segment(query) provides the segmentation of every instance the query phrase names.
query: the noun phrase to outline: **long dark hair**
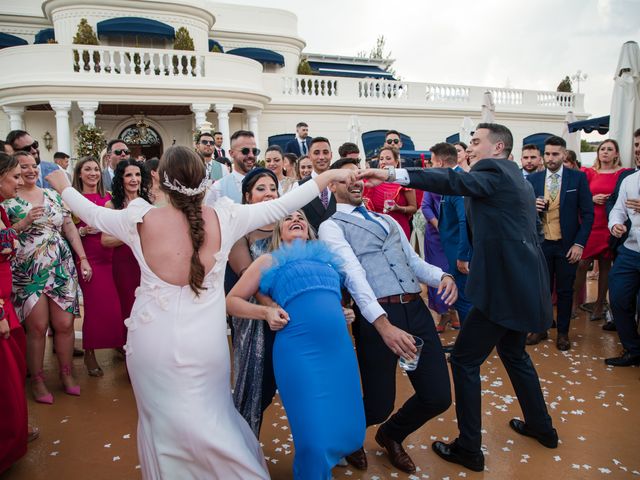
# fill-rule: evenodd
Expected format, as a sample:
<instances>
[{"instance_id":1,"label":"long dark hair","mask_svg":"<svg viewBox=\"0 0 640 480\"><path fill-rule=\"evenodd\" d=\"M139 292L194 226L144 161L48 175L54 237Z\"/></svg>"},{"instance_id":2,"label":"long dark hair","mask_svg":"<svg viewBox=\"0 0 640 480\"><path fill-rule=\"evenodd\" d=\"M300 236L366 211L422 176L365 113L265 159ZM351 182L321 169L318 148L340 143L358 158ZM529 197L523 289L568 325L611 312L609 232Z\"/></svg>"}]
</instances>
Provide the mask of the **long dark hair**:
<instances>
[{"instance_id":1,"label":"long dark hair","mask_svg":"<svg viewBox=\"0 0 640 480\"><path fill-rule=\"evenodd\" d=\"M96 163L100 171L99 179L97 186L97 192L103 199L105 196L105 191L104 186L102 180L102 170L99 161L95 157L91 156L85 156L77 162L74 168L72 187L81 193L82 193L84 186L81 177L81 171L83 166L87 163L92 162Z\"/></svg>"},{"instance_id":2,"label":"long dark hair","mask_svg":"<svg viewBox=\"0 0 640 480\"><path fill-rule=\"evenodd\" d=\"M182 146L171 146L165 152L160 160L158 171L160 179L160 188L166 195L171 205L184 213L187 221L193 249L190 261L189 285L192 291L198 296L203 289L204 273L204 266L200 260L199 253L205 239L204 221L202 215L202 204L205 192L194 195L187 195L168 188L164 183L165 176L172 183L179 182L183 187L194 189L199 187L206 175L206 170L200 156L189 148Z\"/></svg>"},{"instance_id":3,"label":"long dark hair","mask_svg":"<svg viewBox=\"0 0 640 480\"><path fill-rule=\"evenodd\" d=\"M129 166L139 167L141 174L141 182L138 195L146 201L150 203L149 193L152 183L151 175L143 163L133 159L126 159L120 161L116 166L112 183L112 202L116 211L125 208L126 195L124 189L124 177L125 169Z\"/></svg>"},{"instance_id":4,"label":"long dark hair","mask_svg":"<svg viewBox=\"0 0 640 480\"><path fill-rule=\"evenodd\" d=\"M19 163L17 156L10 155L4 152L0 152L0 176L4 175L16 167Z\"/></svg>"}]
</instances>

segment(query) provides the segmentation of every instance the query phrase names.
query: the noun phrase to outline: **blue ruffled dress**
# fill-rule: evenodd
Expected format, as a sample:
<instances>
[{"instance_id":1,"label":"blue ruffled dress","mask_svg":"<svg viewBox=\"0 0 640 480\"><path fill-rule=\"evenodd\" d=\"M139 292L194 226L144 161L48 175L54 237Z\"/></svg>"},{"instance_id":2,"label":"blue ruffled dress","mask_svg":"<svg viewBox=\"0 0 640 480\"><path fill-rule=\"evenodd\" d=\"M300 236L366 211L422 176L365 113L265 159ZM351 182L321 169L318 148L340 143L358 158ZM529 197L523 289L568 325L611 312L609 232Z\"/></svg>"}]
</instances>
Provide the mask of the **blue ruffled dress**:
<instances>
[{"instance_id":1,"label":"blue ruffled dress","mask_svg":"<svg viewBox=\"0 0 640 480\"><path fill-rule=\"evenodd\" d=\"M295 447L294 478L301 480L327 480L331 478L331 470L341 458L362 447L366 426L357 360L341 307L341 279L339 261L321 241L302 242L297 241L273 252L273 265L263 273L260 288L261 292L270 296L289 313L290 320L286 327L277 332L273 352L273 359L276 381L290 424Z\"/></svg>"}]
</instances>

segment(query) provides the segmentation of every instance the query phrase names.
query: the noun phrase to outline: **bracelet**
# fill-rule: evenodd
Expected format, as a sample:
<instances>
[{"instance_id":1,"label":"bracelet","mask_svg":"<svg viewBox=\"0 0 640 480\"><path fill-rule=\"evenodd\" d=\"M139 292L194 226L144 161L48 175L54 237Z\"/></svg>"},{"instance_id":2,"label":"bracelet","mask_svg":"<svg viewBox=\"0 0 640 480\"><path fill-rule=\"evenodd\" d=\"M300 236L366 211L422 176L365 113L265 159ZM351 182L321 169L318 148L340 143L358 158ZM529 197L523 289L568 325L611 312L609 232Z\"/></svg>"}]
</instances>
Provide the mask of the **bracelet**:
<instances>
[{"instance_id":1,"label":"bracelet","mask_svg":"<svg viewBox=\"0 0 640 480\"><path fill-rule=\"evenodd\" d=\"M447 277L448 277L455 281L455 280L454 276L448 273L443 273L443 274L440 281L442 281Z\"/></svg>"},{"instance_id":2,"label":"bracelet","mask_svg":"<svg viewBox=\"0 0 640 480\"><path fill-rule=\"evenodd\" d=\"M388 175L386 182L394 182L396 179L396 174L395 167L389 166L385 168L387 169Z\"/></svg>"},{"instance_id":3,"label":"bracelet","mask_svg":"<svg viewBox=\"0 0 640 480\"><path fill-rule=\"evenodd\" d=\"M86 235L86 229L83 227L79 227L78 230L78 232L81 237L85 237Z\"/></svg>"}]
</instances>

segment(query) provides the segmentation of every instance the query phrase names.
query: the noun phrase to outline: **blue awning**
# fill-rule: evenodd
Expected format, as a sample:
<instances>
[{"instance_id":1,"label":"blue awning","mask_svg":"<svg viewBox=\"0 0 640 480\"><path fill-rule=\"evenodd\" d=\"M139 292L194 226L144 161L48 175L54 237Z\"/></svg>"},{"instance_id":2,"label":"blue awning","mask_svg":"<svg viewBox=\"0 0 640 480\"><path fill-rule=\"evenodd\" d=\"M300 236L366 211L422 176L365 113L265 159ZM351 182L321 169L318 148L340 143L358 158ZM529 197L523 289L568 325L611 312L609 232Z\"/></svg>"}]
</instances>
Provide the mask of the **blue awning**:
<instances>
[{"instance_id":1,"label":"blue awning","mask_svg":"<svg viewBox=\"0 0 640 480\"><path fill-rule=\"evenodd\" d=\"M21 38L14 35L9 34L0 32L0 49L3 48L15 46L28 45L27 41Z\"/></svg>"},{"instance_id":2,"label":"blue awning","mask_svg":"<svg viewBox=\"0 0 640 480\"><path fill-rule=\"evenodd\" d=\"M610 116L603 116L575 122L568 124L569 132L573 133L580 130L584 130L586 133L590 133L596 129L600 134L606 134L609 130L609 126Z\"/></svg>"},{"instance_id":3,"label":"blue awning","mask_svg":"<svg viewBox=\"0 0 640 480\"><path fill-rule=\"evenodd\" d=\"M105 20L97 23L97 29L98 35L127 35L150 36L171 39L175 39L175 31L173 27L164 23L151 19L136 17L122 17Z\"/></svg>"},{"instance_id":4,"label":"blue awning","mask_svg":"<svg viewBox=\"0 0 640 480\"><path fill-rule=\"evenodd\" d=\"M547 139L554 134L543 132L538 133L532 134L524 138L522 142L522 146L530 144L534 144L543 155L545 148L544 144Z\"/></svg>"},{"instance_id":5,"label":"blue awning","mask_svg":"<svg viewBox=\"0 0 640 480\"><path fill-rule=\"evenodd\" d=\"M280 54L271 50L256 48L237 48L226 52L230 54L241 56L255 60L261 63L273 63L281 66L285 65L284 57Z\"/></svg>"},{"instance_id":6,"label":"blue awning","mask_svg":"<svg viewBox=\"0 0 640 480\"><path fill-rule=\"evenodd\" d=\"M35 36L34 44L45 44L49 42L49 40L55 40L54 29L52 28L45 28L47 29L40 30Z\"/></svg>"},{"instance_id":7,"label":"blue awning","mask_svg":"<svg viewBox=\"0 0 640 480\"><path fill-rule=\"evenodd\" d=\"M366 158L370 158L376 155L381 147L385 146L385 135L388 130L373 130L375 131L364 132L361 136L362 141L365 152ZM415 151L415 147L411 138L403 133L399 133L403 144L403 149L410 151Z\"/></svg>"},{"instance_id":8,"label":"blue awning","mask_svg":"<svg viewBox=\"0 0 640 480\"><path fill-rule=\"evenodd\" d=\"M208 42L208 50L211 52L216 45L221 53L224 53L224 50L221 44L215 40L211 39L209 39Z\"/></svg>"},{"instance_id":9,"label":"blue awning","mask_svg":"<svg viewBox=\"0 0 640 480\"><path fill-rule=\"evenodd\" d=\"M347 64L323 62L312 61L308 63L312 69L320 75L331 76L337 76L359 78L380 78L394 80L393 75L377 66L371 65L365 65Z\"/></svg>"},{"instance_id":10,"label":"blue awning","mask_svg":"<svg viewBox=\"0 0 640 480\"><path fill-rule=\"evenodd\" d=\"M452 144L456 143L460 141L460 135L458 132L447 137L445 140L446 143Z\"/></svg>"}]
</instances>

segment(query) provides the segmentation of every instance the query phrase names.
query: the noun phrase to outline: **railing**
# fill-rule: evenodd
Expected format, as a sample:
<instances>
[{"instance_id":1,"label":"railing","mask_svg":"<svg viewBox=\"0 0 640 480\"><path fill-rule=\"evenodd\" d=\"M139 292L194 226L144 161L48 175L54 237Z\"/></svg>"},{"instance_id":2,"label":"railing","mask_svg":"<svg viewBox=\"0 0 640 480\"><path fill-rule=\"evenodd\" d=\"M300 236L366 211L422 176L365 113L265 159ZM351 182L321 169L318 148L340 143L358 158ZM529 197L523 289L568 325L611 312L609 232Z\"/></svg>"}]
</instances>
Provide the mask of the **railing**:
<instances>
[{"instance_id":1,"label":"railing","mask_svg":"<svg viewBox=\"0 0 640 480\"><path fill-rule=\"evenodd\" d=\"M267 93L276 101L295 101L304 97L311 101L319 100L339 103L389 105L404 105L418 108L432 106L436 108L459 107L480 109L485 91L490 91L497 109L508 109L550 111L582 111L582 97L572 93L535 91L518 89L406 82L372 79L362 79L338 77L311 76L307 75L283 76L276 74L264 74Z\"/></svg>"},{"instance_id":2,"label":"railing","mask_svg":"<svg viewBox=\"0 0 640 480\"><path fill-rule=\"evenodd\" d=\"M200 54L154 49L108 47L98 46L75 46L72 52L74 72L82 74L119 75L141 76L198 77L205 77L204 64L204 56Z\"/></svg>"}]
</instances>

